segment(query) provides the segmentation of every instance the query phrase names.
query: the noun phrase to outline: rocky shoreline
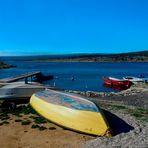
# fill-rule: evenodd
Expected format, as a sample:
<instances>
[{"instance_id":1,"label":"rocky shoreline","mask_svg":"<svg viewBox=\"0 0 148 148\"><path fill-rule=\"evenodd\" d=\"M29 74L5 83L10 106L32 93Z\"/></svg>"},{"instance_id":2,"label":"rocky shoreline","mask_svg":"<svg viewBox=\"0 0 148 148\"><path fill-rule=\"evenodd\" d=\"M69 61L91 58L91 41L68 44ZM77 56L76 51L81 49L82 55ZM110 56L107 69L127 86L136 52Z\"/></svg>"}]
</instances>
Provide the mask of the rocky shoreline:
<instances>
[{"instance_id":1,"label":"rocky shoreline","mask_svg":"<svg viewBox=\"0 0 148 148\"><path fill-rule=\"evenodd\" d=\"M118 92L95 92L89 91L85 92L79 91L73 91L71 90L65 92L73 93L87 97L92 101L94 101L96 104L99 101L107 101L114 102L127 105L139 106L140 107L148 108L148 84L141 83L139 86L135 85L130 88L129 89Z\"/></svg>"}]
</instances>

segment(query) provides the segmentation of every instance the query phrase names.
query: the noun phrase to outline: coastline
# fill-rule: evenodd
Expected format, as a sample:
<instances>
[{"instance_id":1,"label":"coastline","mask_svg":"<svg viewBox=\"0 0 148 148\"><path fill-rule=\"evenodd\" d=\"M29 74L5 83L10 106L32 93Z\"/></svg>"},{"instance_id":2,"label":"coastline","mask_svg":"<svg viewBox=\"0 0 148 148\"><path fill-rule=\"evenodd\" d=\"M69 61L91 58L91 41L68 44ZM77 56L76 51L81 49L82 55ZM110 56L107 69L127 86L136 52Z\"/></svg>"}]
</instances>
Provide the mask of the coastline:
<instances>
[{"instance_id":1,"label":"coastline","mask_svg":"<svg viewBox=\"0 0 148 148\"><path fill-rule=\"evenodd\" d=\"M58 57L55 54L55 57L42 56L37 58L37 57L31 60L26 60L26 62L148 62L148 51L143 51L141 52L136 52L126 53L110 54L83 54L79 55L75 54L71 55L73 54L70 55Z\"/></svg>"},{"instance_id":2,"label":"coastline","mask_svg":"<svg viewBox=\"0 0 148 148\"><path fill-rule=\"evenodd\" d=\"M29 60L31 61L27 60L29 61L23 61L26 62L64 62L62 63L66 62L64 63L69 62L78 62L82 63L85 62L83 63L88 62L92 63L90 62L94 63L92 62L105 63L109 63L107 62L112 63L116 63L114 62L119 63L121 63L130 62L128 63L133 62L138 62L136 63L141 62L141 63L144 62L148 62L148 60L146 61L96 61L82 60L84 61L78 60L66 60L64 59L60 60L54 59L50 59L48 60L31 60L33 61Z\"/></svg>"},{"instance_id":3,"label":"coastline","mask_svg":"<svg viewBox=\"0 0 148 148\"><path fill-rule=\"evenodd\" d=\"M129 88L129 89L118 92L99 92L85 91L87 92L79 91L74 91L70 90L65 92L67 92L76 94L89 98L89 99L97 104L99 104L99 101L104 101L112 103L110 102L112 102L125 105L138 106L147 109L148 107L148 102L147 98L148 94L148 84L142 84L142 82L140 86L134 85Z\"/></svg>"}]
</instances>

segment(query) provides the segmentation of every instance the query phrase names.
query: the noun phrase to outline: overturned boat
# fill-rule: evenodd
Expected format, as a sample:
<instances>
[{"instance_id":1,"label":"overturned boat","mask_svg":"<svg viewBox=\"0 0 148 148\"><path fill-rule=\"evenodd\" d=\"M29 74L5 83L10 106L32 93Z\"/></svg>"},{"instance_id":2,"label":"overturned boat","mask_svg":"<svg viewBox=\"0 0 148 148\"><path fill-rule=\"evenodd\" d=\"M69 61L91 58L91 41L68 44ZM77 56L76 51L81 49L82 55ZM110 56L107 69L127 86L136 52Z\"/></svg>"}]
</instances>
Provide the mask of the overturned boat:
<instances>
[{"instance_id":1,"label":"overturned boat","mask_svg":"<svg viewBox=\"0 0 148 148\"><path fill-rule=\"evenodd\" d=\"M86 99L79 96L62 92L58 91L51 90L47 90L38 92L32 95L30 102L31 106L41 115L47 119L57 124L62 126L76 131L94 135L105 136L111 136L111 132L110 127L105 118L105 117L100 108L99 108L92 102Z\"/></svg>"},{"instance_id":2,"label":"overturned boat","mask_svg":"<svg viewBox=\"0 0 148 148\"><path fill-rule=\"evenodd\" d=\"M38 83L34 82L28 83L26 84L22 81L18 82L6 83L2 83L1 85L0 90L0 100L15 100L20 99L18 100L23 99L29 99L32 95L34 93L45 89L45 86L42 85Z\"/></svg>"}]
</instances>

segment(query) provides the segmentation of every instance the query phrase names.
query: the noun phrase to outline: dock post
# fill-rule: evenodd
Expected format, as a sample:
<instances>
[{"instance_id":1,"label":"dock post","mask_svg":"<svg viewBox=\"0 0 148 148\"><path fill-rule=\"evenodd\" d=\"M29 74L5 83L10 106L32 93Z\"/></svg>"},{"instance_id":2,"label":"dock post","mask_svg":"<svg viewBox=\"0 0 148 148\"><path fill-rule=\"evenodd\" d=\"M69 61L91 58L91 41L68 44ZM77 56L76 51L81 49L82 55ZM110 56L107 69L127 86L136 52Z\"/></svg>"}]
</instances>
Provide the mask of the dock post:
<instances>
[{"instance_id":1,"label":"dock post","mask_svg":"<svg viewBox=\"0 0 148 148\"><path fill-rule=\"evenodd\" d=\"M26 77L25 80L25 84L28 84L28 77Z\"/></svg>"}]
</instances>

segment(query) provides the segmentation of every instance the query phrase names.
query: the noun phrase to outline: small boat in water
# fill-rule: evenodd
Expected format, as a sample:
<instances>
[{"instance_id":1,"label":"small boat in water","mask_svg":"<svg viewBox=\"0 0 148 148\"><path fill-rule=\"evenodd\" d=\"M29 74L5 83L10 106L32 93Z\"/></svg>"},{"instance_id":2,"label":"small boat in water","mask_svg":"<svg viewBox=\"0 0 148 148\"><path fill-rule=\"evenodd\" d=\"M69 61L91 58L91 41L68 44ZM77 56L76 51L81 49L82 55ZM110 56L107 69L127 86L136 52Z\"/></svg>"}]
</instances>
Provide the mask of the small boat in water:
<instances>
[{"instance_id":1,"label":"small boat in water","mask_svg":"<svg viewBox=\"0 0 148 148\"><path fill-rule=\"evenodd\" d=\"M99 108L92 102L88 100L77 95L75 95L58 91L50 90L44 90L46 91L41 91L36 93L31 96L30 102L31 106L41 115L47 119L57 124L62 126L76 131L94 135L105 136L111 136L111 131L106 119L100 108Z\"/></svg>"},{"instance_id":2,"label":"small boat in water","mask_svg":"<svg viewBox=\"0 0 148 148\"><path fill-rule=\"evenodd\" d=\"M145 81L141 78L129 76L123 77L124 80L128 80L134 83L140 82L144 82Z\"/></svg>"},{"instance_id":3,"label":"small boat in water","mask_svg":"<svg viewBox=\"0 0 148 148\"><path fill-rule=\"evenodd\" d=\"M104 83L111 86L118 86L126 88L129 88L132 84L132 82L128 80L121 79L110 77L103 77Z\"/></svg>"}]
</instances>

